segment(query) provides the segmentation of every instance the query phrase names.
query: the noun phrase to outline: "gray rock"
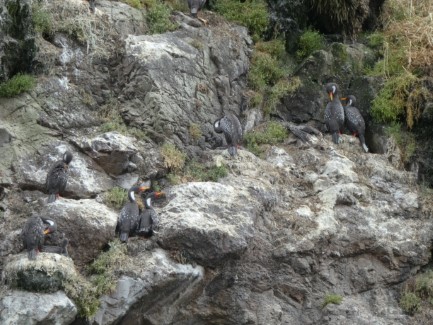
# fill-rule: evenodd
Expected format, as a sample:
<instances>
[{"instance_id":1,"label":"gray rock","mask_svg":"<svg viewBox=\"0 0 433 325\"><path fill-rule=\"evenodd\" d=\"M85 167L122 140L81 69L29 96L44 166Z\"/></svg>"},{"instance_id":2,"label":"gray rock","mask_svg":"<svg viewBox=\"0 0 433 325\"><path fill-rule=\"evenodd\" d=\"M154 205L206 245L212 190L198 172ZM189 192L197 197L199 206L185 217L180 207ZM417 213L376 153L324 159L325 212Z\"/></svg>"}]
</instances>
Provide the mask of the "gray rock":
<instances>
[{"instance_id":1,"label":"gray rock","mask_svg":"<svg viewBox=\"0 0 433 325\"><path fill-rule=\"evenodd\" d=\"M3 324L24 324L33 325L42 324L65 325L72 323L77 315L77 309L70 299L61 291L49 294L23 292L14 290L6 293L0 300L0 322Z\"/></svg>"}]
</instances>

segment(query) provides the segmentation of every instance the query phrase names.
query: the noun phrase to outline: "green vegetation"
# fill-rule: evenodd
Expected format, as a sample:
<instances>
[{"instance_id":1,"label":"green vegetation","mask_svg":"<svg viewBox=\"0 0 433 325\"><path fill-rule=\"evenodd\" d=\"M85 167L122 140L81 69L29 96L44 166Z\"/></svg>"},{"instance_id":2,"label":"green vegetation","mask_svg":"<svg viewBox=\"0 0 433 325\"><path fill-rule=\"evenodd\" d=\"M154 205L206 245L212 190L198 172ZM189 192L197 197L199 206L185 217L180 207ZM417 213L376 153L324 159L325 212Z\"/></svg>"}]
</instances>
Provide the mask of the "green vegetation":
<instances>
[{"instance_id":1,"label":"green vegetation","mask_svg":"<svg viewBox=\"0 0 433 325\"><path fill-rule=\"evenodd\" d=\"M368 46L375 49L381 48L384 46L385 38L382 32L374 32L367 37L368 42Z\"/></svg>"},{"instance_id":2,"label":"green vegetation","mask_svg":"<svg viewBox=\"0 0 433 325\"><path fill-rule=\"evenodd\" d=\"M30 90L36 85L36 81L34 77L30 75L26 74L22 74L18 73L6 82L0 84L0 97L13 97Z\"/></svg>"},{"instance_id":3,"label":"green vegetation","mask_svg":"<svg viewBox=\"0 0 433 325\"><path fill-rule=\"evenodd\" d=\"M249 100L249 106L260 106L265 114L270 114L275 108L281 99L285 96L295 91L301 85L300 78L289 78L285 77L290 69L290 63L284 49L284 41L277 39L267 42L257 42L254 53L251 61L251 65L248 77L250 91L246 93Z\"/></svg>"},{"instance_id":4,"label":"green vegetation","mask_svg":"<svg viewBox=\"0 0 433 325\"><path fill-rule=\"evenodd\" d=\"M202 135L202 133L201 129L199 125L194 123L191 123L189 129L189 134L193 141L198 141Z\"/></svg>"},{"instance_id":5,"label":"green vegetation","mask_svg":"<svg viewBox=\"0 0 433 325\"><path fill-rule=\"evenodd\" d=\"M164 167L165 167L172 171L179 171L184 167L186 158L186 155L183 153L172 144L168 143L166 143L161 147L160 152L164 162Z\"/></svg>"},{"instance_id":6,"label":"green vegetation","mask_svg":"<svg viewBox=\"0 0 433 325\"><path fill-rule=\"evenodd\" d=\"M218 166L212 165L208 165L200 163L194 160L188 162L182 170L175 173L171 173L167 176L169 180L172 184L180 184L180 183L197 181L206 182L206 181L217 182L221 178L227 176L228 172L227 167L223 164Z\"/></svg>"},{"instance_id":7,"label":"green vegetation","mask_svg":"<svg viewBox=\"0 0 433 325\"><path fill-rule=\"evenodd\" d=\"M426 272L416 276L414 281L409 282L403 289L399 303L401 308L406 312L412 315L420 311L424 308L433 308L433 269Z\"/></svg>"},{"instance_id":8,"label":"green vegetation","mask_svg":"<svg viewBox=\"0 0 433 325\"><path fill-rule=\"evenodd\" d=\"M334 294L330 294L326 295L323 302L321 306L322 309L326 307L329 304L339 304L341 303L343 299L340 295Z\"/></svg>"},{"instance_id":9,"label":"green vegetation","mask_svg":"<svg viewBox=\"0 0 433 325\"><path fill-rule=\"evenodd\" d=\"M146 1L147 6L148 6L146 18L149 28L151 34L159 33L163 33L175 30L178 26L177 24L173 23L170 19L171 8L166 4L158 0L150 0Z\"/></svg>"},{"instance_id":10,"label":"green vegetation","mask_svg":"<svg viewBox=\"0 0 433 325\"><path fill-rule=\"evenodd\" d=\"M34 28L37 33L46 34L52 34L54 26L53 25L53 17L51 13L45 8L42 6L38 4L34 4L32 9L33 9L32 17L33 23Z\"/></svg>"},{"instance_id":11,"label":"green vegetation","mask_svg":"<svg viewBox=\"0 0 433 325\"><path fill-rule=\"evenodd\" d=\"M269 16L266 1L262 0L248 0L244 1L234 0L219 0L214 2L214 10L226 18L226 19L247 27L254 41L258 41L261 37L266 29L269 21Z\"/></svg>"},{"instance_id":12,"label":"green vegetation","mask_svg":"<svg viewBox=\"0 0 433 325\"><path fill-rule=\"evenodd\" d=\"M370 45L377 46L383 45L383 59L376 63L375 67L368 74L385 77L386 81L372 104L372 116L379 123L393 123L405 120L407 128L412 129L421 115L421 109L426 101L430 101L432 97L431 93L425 86L425 76L433 76L433 71L431 67L431 52L433 45L428 39L428 35L431 31L431 19L427 18L430 11L428 6L422 2L414 2L410 7L402 0L392 0L385 3L383 18L386 28L383 33L375 33L370 36Z\"/></svg>"},{"instance_id":13,"label":"green vegetation","mask_svg":"<svg viewBox=\"0 0 433 325\"><path fill-rule=\"evenodd\" d=\"M122 208L125 203L126 203L128 199L127 192L126 190L120 187L114 187L108 191L104 194L104 203L109 206L118 209Z\"/></svg>"},{"instance_id":14,"label":"green vegetation","mask_svg":"<svg viewBox=\"0 0 433 325\"><path fill-rule=\"evenodd\" d=\"M116 283L116 278L115 273L122 263L126 255L126 246L117 239L109 243L110 249L106 252L101 253L95 261L89 265L87 270L90 277L89 281L81 276L71 278L64 282L65 291L68 297L72 298L77 306L80 317L90 317L95 314L99 307L99 297L103 295L111 292L115 289Z\"/></svg>"},{"instance_id":15,"label":"green vegetation","mask_svg":"<svg viewBox=\"0 0 433 325\"><path fill-rule=\"evenodd\" d=\"M253 131L248 132L244 136L244 143L246 144L246 148L253 153L259 156L264 152L260 146L264 144L269 144L273 145L284 141L284 139L288 137L288 132L286 128L277 122L268 122L263 128Z\"/></svg>"},{"instance_id":16,"label":"green vegetation","mask_svg":"<svg viewBox=\"0 0 433 325\"><path fill-rule=\"evenodd\" d=\"M316 31L311 30L307 30L300 36L299 41L298 49L296 53L297 57L301 60L309 56L314 52L323 48L324 44L324 38L321 34Z\"/></svg>"},{"instance_id":17,"label":"green vegetation","mask_svg":"<svg viewBox=\"0 0 433 325\"><path fill-rule=\"evenodd\" d=\"M147 139L146 132L136 127L128 126L124 123L123 119L120 114L120 104L117 99L113 99L108 101L105 105L101 106L100 110L98 112L99 117L105 122L99 127L100 132L104 133L114 131L118 132L126 136L131 136L137 139L142 140Z\"/></svg>"}]
</instances>

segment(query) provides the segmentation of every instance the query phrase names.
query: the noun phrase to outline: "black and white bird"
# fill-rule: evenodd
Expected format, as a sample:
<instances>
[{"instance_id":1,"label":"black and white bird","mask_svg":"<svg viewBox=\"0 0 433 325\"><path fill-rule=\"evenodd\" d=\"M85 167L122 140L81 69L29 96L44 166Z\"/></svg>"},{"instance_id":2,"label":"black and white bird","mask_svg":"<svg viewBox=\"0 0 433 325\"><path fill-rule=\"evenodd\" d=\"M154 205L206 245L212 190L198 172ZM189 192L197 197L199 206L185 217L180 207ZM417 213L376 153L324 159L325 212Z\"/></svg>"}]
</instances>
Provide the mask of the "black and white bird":
<instances>
[{"instance_id":1,"label":"black and white bird","mask_svg":"<svg viewBox=\"0 0 433 325\"><path fill-rule=\"evenodd\" d=\"M206 24L207 22L207 21L198 17L198 12L202 9L206 2L206 0L188 0L188 6L190 10L190 13L193 18L197 18Z\"/></svg>"},{"instance_id":2,"label":"black and white bird","mask_svg":"<svg viewBox=\"0 0 433 325\"><path fill-rule=\"evenodd\" d=\"M37 216L32 216L24 225L23 230L22 228L21 236L24 246L28 253L28 258L31 260L35 260L38 253L41 249L44 243L45 235L52 233L56 231L57 227L56 223L52 220L44 218Z\"/></svg>"},{"instance_id":3,"label":"black and white bird","mask_svg":"<svg viewBox=\"0 0 433 325\"><path fill-rule=\"evenodd\" d=\"M344 109L338 96L338 87L336 83L328 83L325 87L327 93L331 101L327 105L325 109L324 118L328 130L332 135L332 139L335 144L339 144L341 140L339 136L344 127L344 119L345 121Z\"/></svg>"},{"instance_id":4,"label":"black and white bird","mask_svg":"<svg viewBox=\"0 0 433 325\"><path fill-rule=\"evenodd\" d=\"M345 124L348 129L354 136L358 136L364 151L368 152L369 150L365 142L365 122L359 110L355 107L356 99L355 95L350 95L345 98L342 98L342 100L346 100L346 106L344 107L345 115Z\"/></svg>"},{"instance_id":5,"label":"black and white bird","mask_svg":"<svg viewBox=\"0 0 433 325\"><path fill-rule=\"evenodd\" d=\"M130 235L134 235L138 227L139 219L139 207L136 201L135 194L139 194L149 188L141 186L134 186L129 189L128 193L128 197L129 201L123 207L120 213L117 224L116 229L116 233L119 233L119 237L121 242L127 242Z\"/></svg>"},{"instance_id":6,"label":"black and white bird","mask_svg":"<svg viewBox=\"0 0 433 325\"><path fill-rule=\"evenodd\" d=\"M49 195L47 202L50 203L55 201L61 192L65 190L68 178L68 173L69 165L72 159L72 154L67 150L63 155L62 160L57 161L53 164L48 173L46 179L46 189Z\"/></svg>"},{"instance_id":7,"label":"black and white bird","mask_svg":"<svg viewBox=\"0 0 433 325\"><path fill-rule=\"evenodd\" d=\"M243 133L242 126L239 120L235 115L231 113L227 113L226 115L219 119L214 122L214 128L215 132L224 134L228 147L229 154L232 156L237 156L237 148L242 141Z\"/></svg>"},{"instance_id":8,"label":"black and white bird","mask_svg":"<svg viewBox=\"0 0 433 325\"><path fill-rule=\"evenodd\" d=\"M144 208L140 214L139 219L139 224L137 234L146 238L151 237L158 226L159 222L159 219L155 211L152 206L152 201L157 199L163 196L165 192L153 191L147 193L144 199Z\"/></svg>"}]
</instances>

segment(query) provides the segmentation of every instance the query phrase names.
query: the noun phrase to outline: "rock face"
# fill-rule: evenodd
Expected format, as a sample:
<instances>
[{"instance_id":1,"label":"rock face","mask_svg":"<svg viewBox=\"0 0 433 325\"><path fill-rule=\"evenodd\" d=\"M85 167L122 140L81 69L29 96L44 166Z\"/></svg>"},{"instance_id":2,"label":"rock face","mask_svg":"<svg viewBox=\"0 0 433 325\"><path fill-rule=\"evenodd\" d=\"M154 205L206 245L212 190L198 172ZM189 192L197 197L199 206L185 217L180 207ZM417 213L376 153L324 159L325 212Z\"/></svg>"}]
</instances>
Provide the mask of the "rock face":
<instances>
[{"instance_id":1,"label":"rock face","mask_svg":"<svg viewBox=\"0 0 433 325\"><path fill-rule=\"evenodd\" d=\"M262 158L240 148L238 158L232 159L226 150L213 149L223 143L213 130L212 122L227 111L241 115L252 43L246 29L229 24L209 12L209 26L193 27L190 19L178 12L172 16L181 26L176 31L158 35L145 35L148 25L140 18L143 13L120 2L98 1L95 16L89 13L87 2L54 0L43 4L52 12L56 21L81 22L81 34L71 35L60 29L46 39L37 36L38 86L30 92L11 99L0 99L0 264L5 282L0 288L1 322L62 324L87 322L76 316L77 308L63 293L35 294L29 291L12 291L15 270L22 264L20 233L23 223L34 213L54 219L69 242L70 263L90 279L105 280L88 274L85 267L101 253L115 237L114 233L118 212L103 204L101 196L115 185L155 180L167 194L166 201L153 205L160 218L160 229L149 239L134 237L125 245L125 257L113 267L115 289L111 292L90 286L89 292L99 295L100 307L88 322L104 324L410 324L411 320L398 306L398 293L402 283L430 262L432 233L430 196L418 190L414 174L401 170L398 153L391 144L384 144L383 154L364 154L357 139L343 135L344 144L334 146L328 137L312 135L307 143L300 143L292 134L280 146L267 146ZM365 114L377 80L365 80L356 74L375 57L363 44L345 45L334 42L327 51L318 51L304 61L295 74L303 81L300 90L280 103L275 114L288 121L322 125L325 94L322 85L331 79L339 83L343 94L349 92L360 98L358 90L366 95L359 107ZM188 159L199 159L208 166L224 168L228 175L217 182L193 182L172 186L163 178L170 170L161 162L160 145L170 142L183 151ZM47 206L44 186L46 172L53 161L59 159L66 149L74 153L65 197ZM36 290L33 280L40 280L39 273L25 272L25 290ZM259 111L246 112L248 129L263 118ZM59 278L49 276L48 291L62 289ZM331 293L342 297L341 305L323 304ZM4 23L5 11L0 11L0 24ZM44 309L33 306L42 299Z\"/></svg>"},{"instance_id":2,"label":"rock face","mask_svg":"<svg viewBox=\"0 0 433 325\"><path fill-rule=\"evenodd\" d=\"M76 317L77 311L74 305L68 297L63 292L59 291L55 293L48 294L32 293L21 291L10 291L0 302L1 311L0 316L0 322L3 324L28 324L30 325L45 324L64 325L71 324Z\"/></svg>"}]
</instances>

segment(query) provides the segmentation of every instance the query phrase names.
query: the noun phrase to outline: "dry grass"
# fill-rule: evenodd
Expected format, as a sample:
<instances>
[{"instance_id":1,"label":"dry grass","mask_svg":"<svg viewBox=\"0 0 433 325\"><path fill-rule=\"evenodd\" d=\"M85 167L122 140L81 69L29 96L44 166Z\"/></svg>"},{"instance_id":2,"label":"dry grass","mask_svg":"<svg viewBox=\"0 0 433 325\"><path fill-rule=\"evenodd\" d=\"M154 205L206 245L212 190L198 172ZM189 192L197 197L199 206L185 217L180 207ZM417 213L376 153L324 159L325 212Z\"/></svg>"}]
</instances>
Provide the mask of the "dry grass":
<instances>
[{"instance_id":1,"label":"dry grass","mask_svg":"<svg viewBox=\"0 0 433 325\"><path fill-rule=\"evenodd\" d=\"M432 63L433 65L433 58L431 54L433 49L433 1L415 0L409 2L405 0L392 0L385 3L384 14L385 35L388 41L396 45L396 47L403 48L405 55L405 68L411 71L420 70L431 75L433 74Z\"/></svg>"}]
</instances>

